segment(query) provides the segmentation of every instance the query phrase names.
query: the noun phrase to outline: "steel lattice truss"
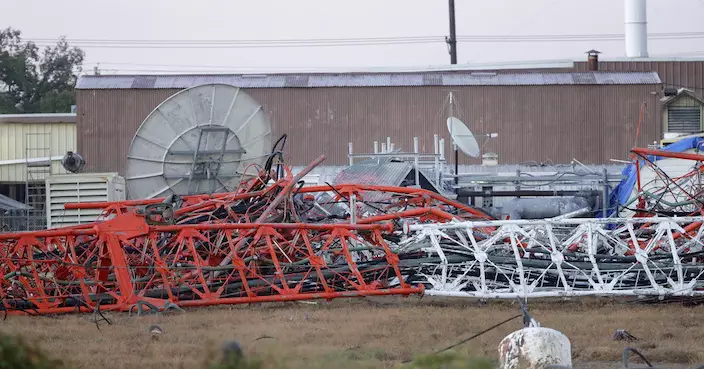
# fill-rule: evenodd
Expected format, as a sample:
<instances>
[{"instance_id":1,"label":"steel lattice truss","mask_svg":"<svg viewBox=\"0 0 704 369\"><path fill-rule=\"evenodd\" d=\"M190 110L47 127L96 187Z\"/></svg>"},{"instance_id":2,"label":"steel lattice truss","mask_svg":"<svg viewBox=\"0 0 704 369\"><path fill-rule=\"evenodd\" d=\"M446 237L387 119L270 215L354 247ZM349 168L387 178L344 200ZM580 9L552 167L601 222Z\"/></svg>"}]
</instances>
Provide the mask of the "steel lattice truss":
<instances>
[{"instance_id":1,"label":"steel lattice truss","mask_svg":"<svg viewBox=\"0 0 704 369\"><path fill-rule=\"evenodd\" d=\"M194 306L394 294L403 295L423 293L423 285L411 285L403 273L401 256L392 250L403 235L403 223L444 222L454 219L488 219L486 215L472 208L446 199L432 192L412 188L359 186L352 185L300 187L290 172L272 186L263 186L269 178L260 178L246 184L236 193L113 203L72 204L76 207L104 209L105 221L68 228L0 235L0 267L4 277L0 282L0 298L5 311L41 314L95 310L100 304L100 309L128 311L136 307L150 306L161 310L174 306Z\"/></svg>"},{"instance_id":2,"label":"steel lattice truss","mask_svg":"<svg viewBox=\"0 0 704 369\"><path fill-rule=\"evenodd\" d=\"M425 293L431 295L485 298L548 297L599 295L604 296L691 296L704 294L704 266L699 261L704 255L702 251L704 231L701 217L691 218L576 219L533 221L520 221L461 222L452 224L413 225L408 228L412 236L405 241L407 247L422 247L429 257L436 257L439 261L418 266L416 277L408 281L426 285ZM485 232L494 227L494 232Z\"/></svg>"},{"instance_id":3,"label":"steel lattice truss","mask_svg":"<svg viewBox=\"0 0 704 369\"><path fill-rule=\"evenodd\" d=\"M481 298L550 297L600 295L613 296L696 296L704 294L704 242L704 216L602 219L492 220L483 212L425 190L402 187L367 186L354 184L303 187L299 179L325 158L321 157L295 176L284 165L272 172L270 163L251 180L243 183L235 192L110 203L66 204L67 208L103 208L103 217L99 222L61 229L0 235L0 302L5 312L35 314L107 310L129 311L144 308L162 310L176 307L362 296L421 294ZM698 192L688 191L689 205L698 204Z\"/></svg>"}]
</instances>

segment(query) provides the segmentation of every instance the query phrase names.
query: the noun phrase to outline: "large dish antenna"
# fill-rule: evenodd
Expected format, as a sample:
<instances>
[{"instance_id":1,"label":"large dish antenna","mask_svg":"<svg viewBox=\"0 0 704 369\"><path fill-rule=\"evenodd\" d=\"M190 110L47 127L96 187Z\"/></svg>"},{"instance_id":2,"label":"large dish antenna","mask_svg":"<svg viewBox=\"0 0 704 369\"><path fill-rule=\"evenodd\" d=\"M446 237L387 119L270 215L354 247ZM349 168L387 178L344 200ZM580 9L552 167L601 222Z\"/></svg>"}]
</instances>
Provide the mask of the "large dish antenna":
<instances>
[{"instance_id":1,"label":"large dish antenna","mask_svg":"<svg viewBox=\"0 0 704 369\"><path fill-rule=\"evenodd\" d=\"M256 170L246 170L252 164L263 165L271 151L271 124L261 105L239 88L224 84L206 84L181 91L168 98L152 111L139 128L132 141L128 154L126 181L130 198L143 199L174 194L181 195L233 191L241 181L252 174L256 174Z\"/></svg>"},{"instance_id":2,"label":"large dish antenna","mask_svg":"<svg viewBox=\"0 0 704 369\"><path fill-rule=\"evenodd\" d=\"M460 150L470 157L478 157L481 151L477 141L474 135L462 121L455 117L449 117L447 120L447 127L454 142Z\"/></svg>"}]
</instances>

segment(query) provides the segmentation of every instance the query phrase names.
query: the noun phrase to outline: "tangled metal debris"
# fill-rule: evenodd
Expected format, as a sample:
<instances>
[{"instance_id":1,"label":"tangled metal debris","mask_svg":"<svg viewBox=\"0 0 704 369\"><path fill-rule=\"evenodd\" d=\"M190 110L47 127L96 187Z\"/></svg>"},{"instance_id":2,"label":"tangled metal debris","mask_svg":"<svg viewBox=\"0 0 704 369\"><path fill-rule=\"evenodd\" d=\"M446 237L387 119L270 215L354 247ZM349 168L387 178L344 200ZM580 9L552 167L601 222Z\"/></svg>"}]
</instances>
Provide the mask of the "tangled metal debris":
<instances>
[{"instance_id":1,"label":"tangled metal debris","mask_svg":"<svg viewBox=\"0 0 704 369\"><path fill-rule=\"evenodd\" d=\"M270 159L253 179L242 183L236 192L108 203L67 204L66 208L102 208L104 221L67 228L0 235L0 300L6 313L44 314L104 310L129 311L145 307L160 310L177 307L384 295L418 294L483 298L526 298L597 295L620 296L692 296L704 294L703 236L704 224L700 206L687 217L665 217L650 213L630 218L557 218L541 220L493 220L483 211L448 199L434 192L415 188L350 184L303 186L302 177L324 160L323 155L295 176L289 168ZM701 191L679 188L693 198L688 204L698 203ZM687 158L699 162L703 157Z\"/></svg>"},{"instance_id":2,"label":"tangled metal debris","mask_svg":"<svg viewBox=\"0 0 704 369\"><path fill-rule=\"evenodd\" d=\"M383 187L348 185L303 187L299 180L314 166L323 161L322 157L294 177L287 167L283 176L278 177L273 170L261 170L260 176L244 183L233 193L110 203L66 204L74 208L102 208L106 221L67 228L0 235L0 267L4 276L0 283L0 297L5 311L40 314L93 311L99 303L101 309L129 311L144 305L163 309L170 304L193 306L380 295L422 294L424 285L409 283L405 272L428 261L417 257L422 251L413 251L401 256L393 250L403 237L404 222L445 222L455 219L489 219L484 213L426 190L402 187Z\"/></svg>"}]
</instances>

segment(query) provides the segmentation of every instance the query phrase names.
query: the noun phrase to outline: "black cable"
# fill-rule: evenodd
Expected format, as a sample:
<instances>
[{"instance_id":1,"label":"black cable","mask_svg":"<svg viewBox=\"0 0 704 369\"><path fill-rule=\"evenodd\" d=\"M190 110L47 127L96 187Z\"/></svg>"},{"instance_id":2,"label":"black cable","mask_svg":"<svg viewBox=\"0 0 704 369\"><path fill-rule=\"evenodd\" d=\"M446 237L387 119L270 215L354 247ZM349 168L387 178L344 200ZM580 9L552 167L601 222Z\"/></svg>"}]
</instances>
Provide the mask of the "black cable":
<instances>
[{"instance_id":1,"label":"black cable","mask_svg":"<svg viewBox=\"0 0 704 369\"><path fill-rule=\"evenodd\" d=\"M436 355L443 352L451 349L465 343L482 335L490 331L515 319L524 316L521 314L519 314L494 325L466 339L460 341L443 349L437 351L432 353L431 355ZM414 360L408 360L401 362L404 364L412 362Z\"/></svg>"},{"instance_id":2,"label":"black cable","mask_svg":"<svg viewBox=\"0 0 704 369\"><path fill-rule=\"evenodd\" d=\"M269 176L269 172L271 171L271 166L272 168L274 158L279 158L280 163L283 163L284 159L283 157L283 153L280 151L275 151L270 154L266 161L264 168L267 176ZM277 173L278 175L278 171L277 169ZM279 165L281 164L276 164ZM267 180L269 179L268 177Z\"/></svg>"},{"instance_id":3,"label":"black cable","mask_svg":"<svg viewBox=\"0 0 704 369\"><path fill-rule=\"evenodd\" d=\"M631 347L626 347L623 352L622 357L622 363L624 368L629 368L629 357L628 352L632 352L640 357L648 366L648 367L653 368L654 366L649 362L645 356L636 349Z\"/></svg>"},{"instance_id":4,"label":"black cable","mask_svg":"<svg viewBox=\"0 0 704 369\"><path fill-rule=\"evenodd\" d=\"M94 313L97 312L100 316L102 320L107 321L108 325L112 325L113 324L109 319L105 317L100 309L100 306L102 299L98 298L96 303L96 307ZM95 322L97 329L100 330L99 321L96 316ZM81 300L81 301L89 307L91 307L85 301Z\"/></svg>"},{"instance_id":5,"label":"black cable","mask_svg":"<svg viewBox=\"0 0 704 369\"><path fill-rule=\"evenodd\" d=\"M283 152L287 139L287 134L283 134L274 144L272 148L272 152L280 151ZM278 147L279 143L281 143L281 147L277 149L277 145Z\"/></svg>"},{"instance_id":6,"label":"black cable","mask_svg":"<svg viewBox=\"0 0 704 369\"><path fill-rule=\"evenodd\" d=\"M649 163L650 163L654 170L658 172L662 176L664 177L670 182L676 186L685 194L690 198L699 203L700 207L704 207L704 201L698 199L691 194L683 188L652 161L646 156L639 153L634 153L638 156Z\"/></svg>"}]
</instances>

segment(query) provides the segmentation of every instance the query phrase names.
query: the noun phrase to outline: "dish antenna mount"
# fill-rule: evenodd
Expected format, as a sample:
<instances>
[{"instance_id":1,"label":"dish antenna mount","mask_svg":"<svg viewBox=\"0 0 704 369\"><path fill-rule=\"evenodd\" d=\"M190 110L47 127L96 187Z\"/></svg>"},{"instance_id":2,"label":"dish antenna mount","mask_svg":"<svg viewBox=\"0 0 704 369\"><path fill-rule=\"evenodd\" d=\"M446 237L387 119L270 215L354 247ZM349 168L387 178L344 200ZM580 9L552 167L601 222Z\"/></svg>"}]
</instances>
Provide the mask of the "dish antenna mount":
<instances>
[{"instance_id":1,"label":"dish antenna mount","mask_svg":"<svg viewBox=\"0 0 704 369\"><path fill-rule=\"evenodd\" d=\"M242 180L257 173L246 169L253 164L262 166L271 152L271 125L267 115L260 104L239 88L224 84L207 84L183 90L168 98L152 111L139 128L130 145L126 173L126 182L130 198L141 199L165 196L234 191Z\"/></svg>"}]
</instances>

